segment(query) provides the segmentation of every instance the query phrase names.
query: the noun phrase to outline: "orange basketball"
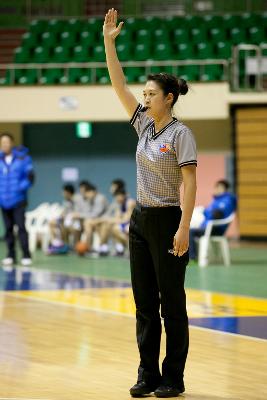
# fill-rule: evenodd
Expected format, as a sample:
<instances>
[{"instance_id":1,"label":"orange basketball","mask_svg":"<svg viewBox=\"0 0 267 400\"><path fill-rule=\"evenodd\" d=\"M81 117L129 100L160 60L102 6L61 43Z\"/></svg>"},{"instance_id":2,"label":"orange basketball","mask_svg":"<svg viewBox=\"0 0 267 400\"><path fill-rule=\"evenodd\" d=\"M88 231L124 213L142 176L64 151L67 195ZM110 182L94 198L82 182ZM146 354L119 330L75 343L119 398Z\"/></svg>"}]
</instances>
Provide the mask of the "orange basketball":
<instances>
[{"instance_id":1,"label":"orange basketball","mask_svg":"<svg viewBox=\"0 0 267 400\"><path fill-rule=\"evenodd\" d=\"M75 250L78 255L83 256L88 250L89 252L89 248L87 244L87 243L80 241L75 245Z\"/></svg>"}]
</instances>

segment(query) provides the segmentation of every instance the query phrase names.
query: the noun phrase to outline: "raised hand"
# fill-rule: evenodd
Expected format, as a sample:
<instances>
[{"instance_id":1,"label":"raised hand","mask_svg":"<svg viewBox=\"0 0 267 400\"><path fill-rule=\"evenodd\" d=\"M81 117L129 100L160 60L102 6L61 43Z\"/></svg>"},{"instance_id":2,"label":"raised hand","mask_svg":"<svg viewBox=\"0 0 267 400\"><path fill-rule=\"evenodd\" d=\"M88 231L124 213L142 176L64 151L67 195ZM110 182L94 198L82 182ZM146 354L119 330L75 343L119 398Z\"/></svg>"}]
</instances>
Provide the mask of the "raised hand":
<instances>
[{"instance_id":1,"label":"raised hand","mask_svg":"<svg viewBox=\"0 0 267 400\"><path fill-rule=\"evenodd\" d=\"M123 23L121 21L117 27L117 10L114 10L114 8L111 9L110 8L108 12L105 16L105 18L103 28L103 34L105 38L109 38L115 40L115 39L119 34L121 30Z\"/></svg>"}]
</instances>

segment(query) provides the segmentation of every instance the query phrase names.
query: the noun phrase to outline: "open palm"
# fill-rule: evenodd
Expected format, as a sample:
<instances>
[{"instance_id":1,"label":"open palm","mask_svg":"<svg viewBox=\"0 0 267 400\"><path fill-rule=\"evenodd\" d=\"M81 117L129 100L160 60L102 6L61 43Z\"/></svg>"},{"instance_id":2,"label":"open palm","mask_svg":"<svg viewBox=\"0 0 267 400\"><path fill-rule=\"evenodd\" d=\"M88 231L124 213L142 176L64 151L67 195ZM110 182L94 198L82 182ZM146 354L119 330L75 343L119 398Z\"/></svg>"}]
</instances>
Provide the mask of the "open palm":
<instances>
[{"instance_id":1,"label":"open palm","mask_svg":"<svg viewBox=\"0 0 267 400\"><path fill-rule=\"evenodd\" d=\"M118 26L116 26L117 24L117 10L114 10L113 8L108 11L109 12L105 15L105 19L103 27L103 31L104 37L109 37L107 38L115 39L119 34L121 30L123 23L124 22L120 22Z\"/></svg>"}]
</instances>

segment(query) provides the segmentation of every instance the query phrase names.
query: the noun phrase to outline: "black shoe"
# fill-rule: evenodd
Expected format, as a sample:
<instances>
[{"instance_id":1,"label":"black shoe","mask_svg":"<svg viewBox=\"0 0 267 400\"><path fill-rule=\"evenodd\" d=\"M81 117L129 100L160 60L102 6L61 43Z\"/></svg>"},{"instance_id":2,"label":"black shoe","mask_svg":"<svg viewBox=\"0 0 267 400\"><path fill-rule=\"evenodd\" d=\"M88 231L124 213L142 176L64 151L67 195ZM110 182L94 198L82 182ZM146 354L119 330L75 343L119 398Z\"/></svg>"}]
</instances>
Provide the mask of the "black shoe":
<instances>
[{"instance_id":1,"label":"black shoe","mask_svg":"<svg viewBox=\"0 0 267 400\"><path fill-rule=\"evenodd\" d=\"M175 397L179 396L179 394L183 393L185 390L184 386L179 387L168 385L161 385L156 389L154 393L156 397L163 398Z\"/></svg>"},{"instance_id":2,"label":"black shoe","mask_svg":"<svg viewBox=\"0 0 267 400\"><path fill-rule=\"evenodd\" d=\"M141 397L149 394L154 391L157 386L151 387L153 386L149 385L144 381L141 381L137 383L130 389L130 393L132 397Z\"/></svg>"}]
</instances>

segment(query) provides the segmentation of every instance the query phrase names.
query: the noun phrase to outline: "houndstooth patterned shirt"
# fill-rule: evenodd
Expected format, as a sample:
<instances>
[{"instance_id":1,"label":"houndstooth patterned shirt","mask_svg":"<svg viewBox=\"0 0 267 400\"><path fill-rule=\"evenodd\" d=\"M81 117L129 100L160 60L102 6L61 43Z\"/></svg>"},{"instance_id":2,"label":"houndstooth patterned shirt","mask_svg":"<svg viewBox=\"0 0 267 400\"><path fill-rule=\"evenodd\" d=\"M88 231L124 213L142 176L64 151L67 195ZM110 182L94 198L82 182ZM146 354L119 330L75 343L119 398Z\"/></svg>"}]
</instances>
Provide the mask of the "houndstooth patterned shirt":
<instances>
[{"instance_id":1,"label":"houndstooth patterned shirt","mask_svg":"<svg viewBox=\"0 0 267 400\"><path fill-rule=\"evenodd\" d=\"M137 200L142 206L155 207L180 206L180 188L182 181L182 176L181 167L188 165L197 165L196 144L194 137L190 129L175 118L166 126L158 132L155 131L154 120L148 117L141 104L139 104L130 122L134 127L139 137L136 154L137 168Z\"/></svg>"}]
</instances>

